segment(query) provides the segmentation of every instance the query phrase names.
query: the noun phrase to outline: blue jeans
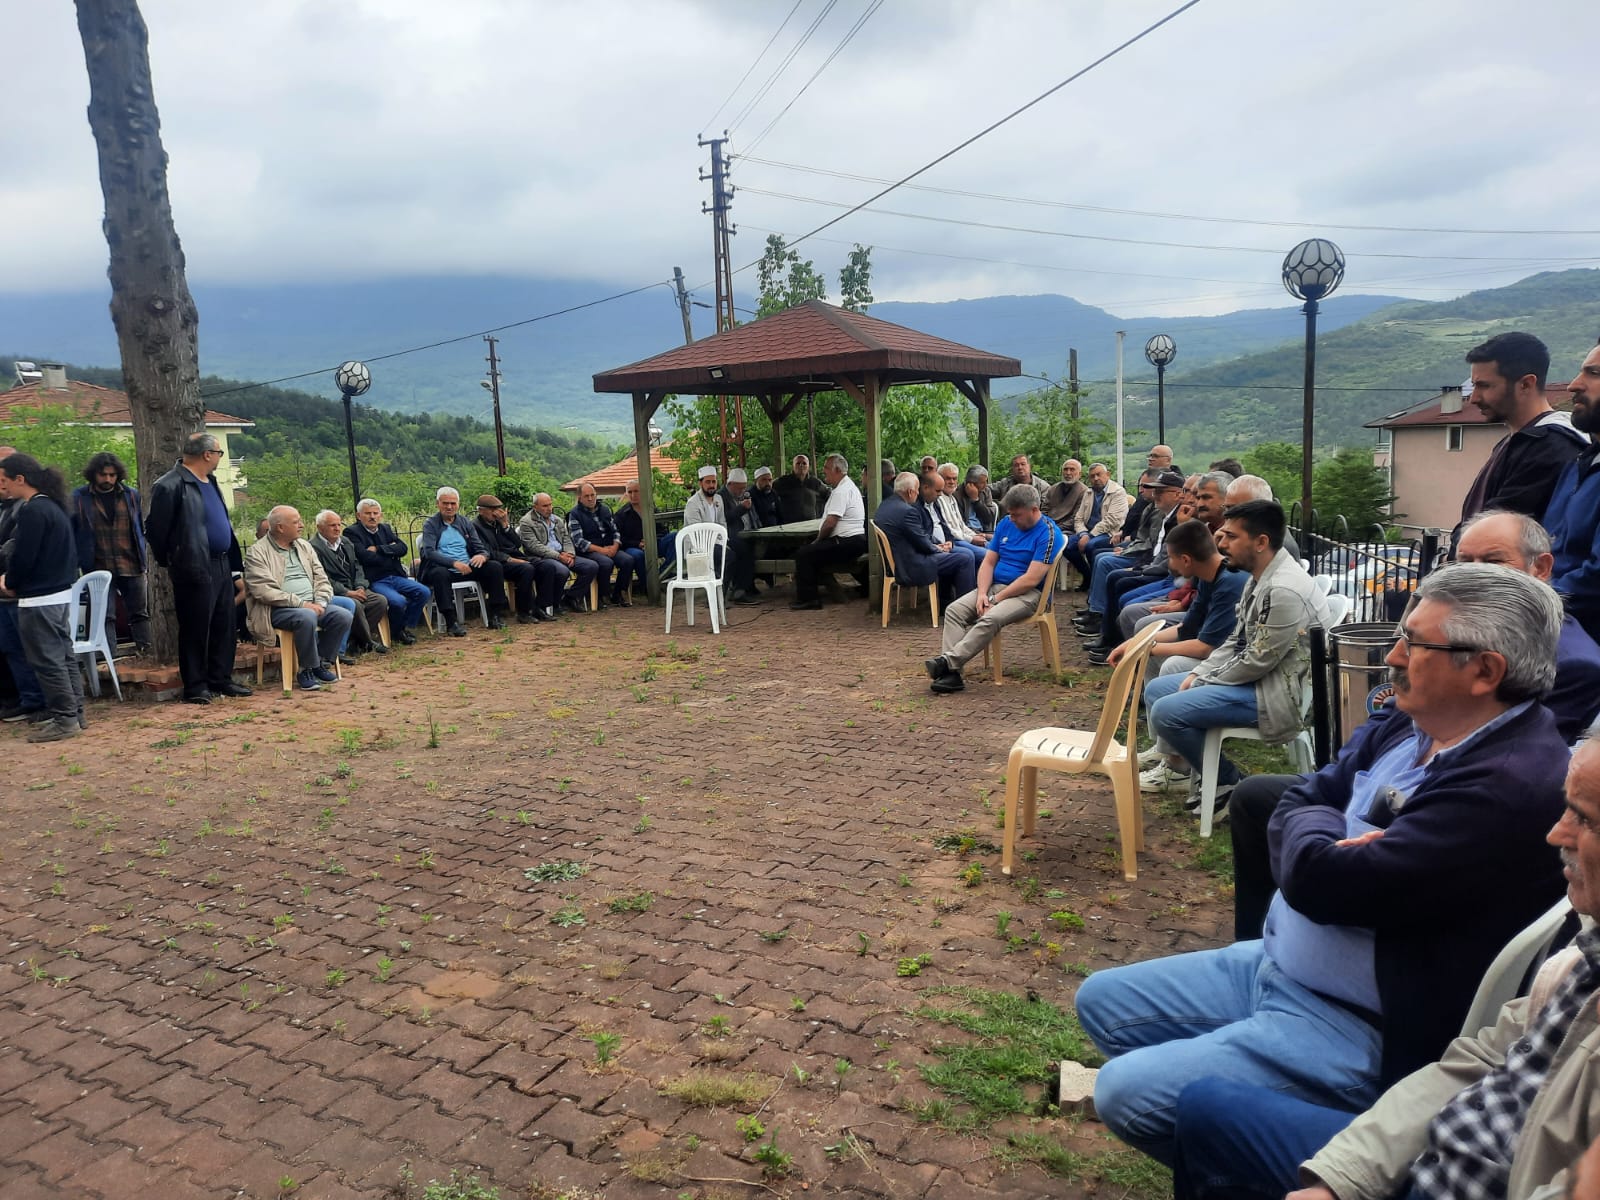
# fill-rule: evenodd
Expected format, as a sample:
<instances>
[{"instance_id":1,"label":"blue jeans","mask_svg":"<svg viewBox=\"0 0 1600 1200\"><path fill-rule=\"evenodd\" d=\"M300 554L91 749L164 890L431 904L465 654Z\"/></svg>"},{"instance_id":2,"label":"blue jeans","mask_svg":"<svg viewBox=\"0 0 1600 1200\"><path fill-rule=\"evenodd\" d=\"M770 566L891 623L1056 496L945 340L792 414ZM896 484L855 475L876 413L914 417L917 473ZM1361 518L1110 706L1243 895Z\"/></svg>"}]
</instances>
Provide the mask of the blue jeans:
<instances>
[{"instance_id":1,"label":"blue jeans","mask_svg":"<svg viewBox=\"0 0 1600 1200\"><path fill-rule=\"evenodd\" d=\"M1192 1082L1214 1076L1257 1085L1313 1102L1359 1113L1378 1097L1381 1038L1378 1029L1351 1011L1290 980L1264 953L1262 942L1252 941L1119 967L1094 974L1079 987L1076 1012L1086 1032L1110 1061L1100 1069L1095 1090L1096 1113L1122 1140L1170 1166L1176 1159L1176 1110L1179 1094Z\"/></svg>"},{"instance_id":2,"label":"blue jeans","mask_svg":"<svg viewBox=\"0 0 1600 1200\"><path fill-rule=\"evenodd\" d=\"M1087 608L1091 611L1104 614L1106 610L1108 590L1114 575L1132 570L1134 565L1124 557L1110 552L1095 558L1090 575L1090 584Z\"/></svg>"},{"instance_id":3,"label":"blue jeans","mask_svg":"<svg viewBox=\"0 0 1600 1200\"><path fill-rule=\"evenodd\" d=\"M972 556L975 573L987 552L987 548L974 542L967 542L955 541L953 545L953 552L966 552Z\"/></svg>"},{"instance_id":4,"label":"blue jeans","mask_svg":"<svg viewBox=\"0 0 1600 1200\"><path fill-rule=\"evenodd\" d=\"M1202 765L1207 731L1214 728L1233 726L1255 726L1259 719L1254 685L1198 685L1179 691L1186 674L1160 675L1146 682L1144 694L1151 728L1154 734L1197 771ZM1238 768L1223 755L1218 764L1218 785L1235 784L1239 777Z\"/></svg>"},{"instance_id":5,"label":"blue jeans","mask_svg":"<svg viewBox=\"0 0 1600 1200\"><path fill-rule=\"evenodd\" d=\"M0 650L5 656L18 692L20 706L29 711L42 710L45 706L44 693L36 675L26 656L18 628L18 605L12 603L0 603Z\"/></svg>"},{"instance_id":6,"label":"blue jeans","mask_svg":"<svg viewBox=\"0 0 1600 1200\"><path fill-rule=\"evenodd\" d=\"M1089 576L1093 559L1110 545L1110 535L1097 535L1089 539L1083 551L1078 550L1078 537L1068 535L1066 541L1065 556L1068 562L1079 571L1086 580Z\"/></svg>"},{"instance_id":7,"label":"blue jeans","mask_svg":"<svg viewBox=\"0 0 1600 1200\"><path fill-rule=\"evenodd\" d=\"M404 576L394 575L371 582L372 590L384 596L389 601L392 624L398 621L398 630L414 628L422 619L431 591L426 585L417 580Z\"/></svg>"},{"instance_id":8,"label":"blue jeans","mask_svg":"<svg viewBox=\"0 0 1600 1200\"><path fill-rule=\"evenodd\" d=\"M644 580L646 570L646 554L644 548L640 547L624 547L622 553L627 555L633 561L633 579L638 580Z\"/></svg>"},{"instance_id":9,"label":"blue jeans","mask_svg":"<svg viewBox=\"0 0 1600 1200\"><path fill-rule=\"evenodd\" d=\"M345 596L335 596L330 598L330 603L348 612L353 623L356 612L356 602ZM337 653L343 655L346 651L352 626L347 625L344 636L338 647Z\"/></svg>"},{"instance_id":10,"label":"blue jeans","mask_svg":"<svg viewBox=\"0 0 1600 1200\"><path fill-rule=\"evenodd\" d=\"M270 620L273 628L289 632L294 638L299 671L303 673L332 663L349 636L353 610L337 604L328 604L320 617L309 608L284 606L271 609Z\"/></svg>"},{"instance_id":11,"label":"blue jeans","mask_svg":"<svg viewBox=\"0 0 1600 1200\"><path fill-rule=\"evenodd\" d=\"M1173 1165L1175 1200L1277 1200L1299 1187L1298 1165L1313 1156L1352 1121L1354 1113L1304 1101L1271 1088L1216 1077L1202 1079L1182 1089L1176 1107L1176 1157Z\"/></svg>"}]
</instances>

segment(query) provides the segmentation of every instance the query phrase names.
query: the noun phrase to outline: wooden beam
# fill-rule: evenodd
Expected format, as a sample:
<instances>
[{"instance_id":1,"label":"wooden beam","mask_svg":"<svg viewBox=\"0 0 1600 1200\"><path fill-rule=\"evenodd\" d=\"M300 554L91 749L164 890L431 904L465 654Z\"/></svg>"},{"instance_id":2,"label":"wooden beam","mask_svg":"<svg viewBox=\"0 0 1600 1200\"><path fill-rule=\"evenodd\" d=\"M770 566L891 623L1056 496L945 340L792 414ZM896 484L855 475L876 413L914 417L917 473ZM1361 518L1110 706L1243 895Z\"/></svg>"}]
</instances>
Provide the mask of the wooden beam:
<instances>
[{"instance_id":1,"label":"wooden beam","mask_svg":"<svg viewBox=\"0 0 1600 1200\"><path fill-rule=\"evenodd\" d=\"M794 393L781 403L776 402L777 393L771 398L775 401L768 411L772 417L773 433L773 453L774 461L771 465L774 472L775 479L783 474L787 461L783 427L784 423L796 408L805 393Z\"/></svg>"},{"instance_id":2,"label":"wooden beam","mask_svg":"<svg viewBox=\"0 0 1600 1200\"><path fill-rule=\"evenodd\" d=\"M654 604L660 600L659 559L656 546L655 513L653 495L653 470L651 465L649 428L650 420L662 401L664 392L633 392L634 428L640 492L640 514L644 538L646 589L649 600Z\"/></svg>"},{"instance_id":3,"label":"wooden beam","mask_svg":"<svg viewBox=\"0 0 1600 1200\"><path fill-rule=\"evenodd\" d=\"M864 508L869 521L875 518L882 491L879 467L882 458L879 414L884 391L879 376L870 374L865 378L859 399L865 411L866 443L866 485L863 489ZM867 551L869 574L869 599L875 603L879 601L884 584L881 552L876 540L868 530Z\"/></svg>"},{"instance_id":4,"label":"wooden beam","mask_svg":"<svg viewBox=\"0 0 1600 1200\"><path fill-rule=\"evenodd\" d=\"M836 377L835 382L860 405L865 409L867 404L865 387L858 384L846 376L841 375ZM867 376L866 380L870 383L875 381L876 376Z\"/></svg>"}]
</instances>

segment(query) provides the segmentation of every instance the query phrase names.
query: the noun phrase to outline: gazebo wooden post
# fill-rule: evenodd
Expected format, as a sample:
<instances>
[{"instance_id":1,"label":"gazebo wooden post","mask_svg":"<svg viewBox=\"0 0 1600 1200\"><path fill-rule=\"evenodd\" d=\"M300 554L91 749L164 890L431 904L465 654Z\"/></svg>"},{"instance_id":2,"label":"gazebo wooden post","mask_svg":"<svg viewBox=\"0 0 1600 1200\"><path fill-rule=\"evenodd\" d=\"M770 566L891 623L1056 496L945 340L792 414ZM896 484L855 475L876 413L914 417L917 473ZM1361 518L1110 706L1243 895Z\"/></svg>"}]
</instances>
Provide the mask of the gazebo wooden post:
<instances>
[{"instance_id":1,"label":"gazebo wooden post","mask_svg":"<svg viewBox=\"0 0 1600 1200\"><path fill-rule=\"evenodd\" d=\"M867 462L864 466L866 485L862 489L864 507L868 521L874 520L882 491L879 467L882 458L879 416L879 403L882 396L880 375L868 373L860 384L842 374L837 376L835 382L863 408L865 417L866 447ZM875 538L869 535L867 539L867 554L869 570L869 598L875 602L880 598L883 584L883 567L880 551Z\"/></svg>"},{"instance_id":2,"label":"gazebo wooden post","mask_svg":"<svg viewBox=\"0 0 1600 1200\"><path fill-rule=\"evenodd\" d=\"M660 391L650 392L636 391L632 393L636 455L639 472L641 520L644 533L644 542L647 597L654 604L660 600L660 562L656 544L655 512L653 494L653 469L651 463L649 425L664 396Z\"/></svg>"},{"instance_id":3,"label":"gazebo wooden post","mask_svg":"<svg viewBox=\"0 0 1600 1200\"><path fill-rule=\"evenodd\" d=\"M958 379L952 381L954 386L977 408L978 422L978 461L986 468L992 470L989 461L990 452L989 429L989 382L987 378L976 377L970 380Z\"/></svg>"},{"instance_id":4,"label":"gazebo wooden post","mask_svg":"<svg viewBox=\"0 0 1600 1200\"><path fill-rule=\"evenodd\" d=\"M770 420L772 429L772 440L774 463L770 464L774 472L774 479L782 474L782 463L785 449L783 432L784 416L783 412L784 406L780 398L782 393L773 393L761 397L762 405Z\"/></svg>"}]
</instances>

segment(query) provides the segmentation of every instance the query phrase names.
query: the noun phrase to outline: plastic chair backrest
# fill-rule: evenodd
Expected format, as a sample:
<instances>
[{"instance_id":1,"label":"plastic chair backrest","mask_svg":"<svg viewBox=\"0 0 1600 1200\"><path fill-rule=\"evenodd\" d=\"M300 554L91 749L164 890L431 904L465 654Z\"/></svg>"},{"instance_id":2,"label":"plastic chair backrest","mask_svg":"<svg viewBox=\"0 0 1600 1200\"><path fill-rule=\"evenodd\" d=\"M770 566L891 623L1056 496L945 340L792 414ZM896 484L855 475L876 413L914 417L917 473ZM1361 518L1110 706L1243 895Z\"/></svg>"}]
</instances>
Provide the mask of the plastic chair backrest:
<instances>
[{"instance_id":1,"label":"plastic chair backrest","mask_svg":"<svg viewBox=\"0 0 1600 1200\"><path fill-rule=\"evenodd\" d=\"M883 562L886 579L893 580L896 576L896 572L893 554L889 539L886 533L873 522L869 520L868 524L878 542Z\"/></svg>"},{"instance_id":2,"label":"plastic chair backrest","mask_svg":"<svg viewBox=\"0 0 1600 1200\"><path fill-rule=\"evenodd\" d=\"M1471 1036L1496 1020L1501 1006L1524 993L1523 985L1531 968L1548 956L1552 943L1573 910L1570 901L1564 896L1560 901L1513 937L1502 949L1487 969L1473 1000L1462 1028L1462 1036Z\"/></svg>"},{"instance_id":3,"label":"plastic chair backrest","mask_svg":"<svg viewBox=\"0 0 1600 1200\"><path fill-rule=\"evenodd\" d=\"M675 540L675 554L676 580L687 583L704 583L714 581L720 586L727 555L717 556L716 549L726 547L728 536L726 526L713 522L697 522L683 527L677 533Z\"/></svg>"},{"instance_id":4,"label":"plastic chair backrest","mask_svg":"<svg viewBox=\"0 0 1600 1200\"><path fill-rule=\"evenodd\" d=\"M1332 592L1334 581L1331 575L1323 574L1312 575L1313 582L1320 588L1322 595L1330 595Z\"/></svg>"},{"instance_id":5,"label":"plastic chair backrest","mask_svg":"<svg viewBox=\"0 0 1600 1200\"><path fill-rule=\"evenodd\" d=\"M1158 621L1147 626L1130 640L1127 651L1117 665L1109 682L1100 718L1087 757L1089 763L1102 761L1129 705L1130 695L1137 695L1135 690L1142 681L1144 670L1151 648L1162 627ZM1129 746L1131 754L1135 739L1134 722L1130 721Z\"/></svg>"},{"instance_id":6,"label":"plastic chair backrest","mask_svg":"<svg viewBox=\"0 0 1600 1200\"><path fill-rule=\"evenodd\" d=\"M1349 614L1352 606L1351 598L1342 594L1331 594L1326 597L1329 628L1341 624Z\"/></svg>"},{"instance_id":7,"label":"plastic chair backrest","mask_svg":"<svg viewBox=\"0 0 1600 1200\"><path fill-rule=\"evenodd\" d=\"M1042 596L1039 608L1036 611L1035 618L1039 619L1039 614L1046 614L1052 611L1056 578L1063 560L1066 547L1066 538L1062 542L1050 564L1041 582Z\"/></svg>"},{"instance_id":8,"label":"plastic chair backrest","mask_svg":"<svg viewBox=\"0 0 1600 1200\"><path fill-rule=\"evenodd\" d=\"M109 571L99 570L80 577L74 584L69 601L69 613L74 622L74 653L84 653L105 644L105 621L112 577ZM78 637L76 624L84 595L88 596L88 615L83 637Z\"/></svg>"}]
</instances>

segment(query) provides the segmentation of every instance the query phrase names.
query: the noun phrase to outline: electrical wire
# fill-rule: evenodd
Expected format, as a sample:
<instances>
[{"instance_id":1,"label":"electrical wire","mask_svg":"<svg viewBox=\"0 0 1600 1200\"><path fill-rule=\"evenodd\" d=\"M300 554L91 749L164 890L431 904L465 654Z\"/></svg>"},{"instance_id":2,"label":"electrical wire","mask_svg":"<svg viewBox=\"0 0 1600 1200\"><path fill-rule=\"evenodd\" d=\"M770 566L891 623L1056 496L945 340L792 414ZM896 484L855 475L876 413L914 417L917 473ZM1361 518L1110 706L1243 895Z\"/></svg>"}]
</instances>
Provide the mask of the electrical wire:
<instances>
[{"instance_id":1,"label":"electrical wire","mask_svg":"<svg viewBox=\"0 0 1600 1200\"><path fill-rule=\"evenodd\" d=\"M848 45L860 30L882 6L885 0L871 0L869 6L850 28L833 50L784 107L760 132L750 144L750 150L754 151L804 94L807 90Z\"/></svg>"},{"instance_id":2,"label":"electrical wire","mask_svg":"<svg viewBox=\"0 0 1600 1200\"><path fill-rule=\"evenodd\" d=\"M838 0L827 0L824 6L794 45L790 49L766 81L737 114L730 125L730 132L736 130L766 96L798 54L815 33L836 4Z\"/></svg>"},{"instance_id":3,"label":"electrical wire","mask_svg":"<svg viewBox=\"0 0 1600 1200\"><path fill-rule=\"evenodd\" d=\"M762 50L751 63L734 87L719 105L709 120L702 125L702 129L709 131L714 129L714 123L717 118L737 94L756 67L760 63L794 15L805 1L795 0L795 3L778 27L771 36Z\"/></svg>"}]
</instances>

